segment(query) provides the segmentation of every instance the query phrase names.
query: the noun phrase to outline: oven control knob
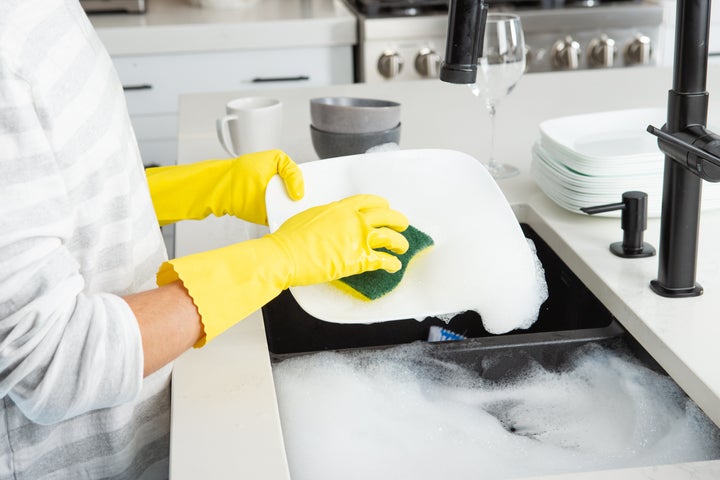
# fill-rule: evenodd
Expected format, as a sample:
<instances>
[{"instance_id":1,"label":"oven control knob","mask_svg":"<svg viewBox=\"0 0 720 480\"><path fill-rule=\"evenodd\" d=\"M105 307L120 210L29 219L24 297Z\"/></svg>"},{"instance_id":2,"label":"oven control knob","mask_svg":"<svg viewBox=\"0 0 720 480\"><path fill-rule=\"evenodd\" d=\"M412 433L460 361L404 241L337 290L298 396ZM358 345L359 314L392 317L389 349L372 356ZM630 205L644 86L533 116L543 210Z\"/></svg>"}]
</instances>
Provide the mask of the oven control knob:
<instances>
[{"instance_id":1,"label":"oven control knob","mask_svg":"<svg viewBox=\"0 0 720 480\"><path fill-rule=\"evenodd\" d=\"M555 43L552 48L552 64L554 69L563 69L567 70L572 69L577 69L579 66L581 50L579 43L569 36L564 39L556 42Z\"/></svg>"},{"instance_id":2,"label":"oven control knob","mask_svg":"<svg viewBox=\"0 0 720 480\"><path fill-rule=\"evenodd\" d=\"M613 67L617 51L615 41L604 34L599 37L592 39L588 46L588 62L591 67Z\"/></svg>"},{"instance_id":3,"label":"oven control knob","mask_svg":"<svg viewBox=\"0 0 720 480\"><path fill-rule=\"evenodd\" d=\"M422 48L418 53L415 59L415 68L419 75L426 78L437 78L441 62L440 55L430 48Z\"/></svg>"},{"instance_id":4,"label":"oven control knob","mask_svg":"<svg viewBox=\"0 0 720 480\"><path fill-rule=\"evenodd\" d=\"M635 38L626 45L624 51L624 61L626 65L645 65L650 64L652 52L652 43L650 38L646 35L638 34Z\"/></svg>"},{"instance_id":5,"label":"oven control knob","mask_svg":"<svg viewBox=\"0 0 720 480\"><path fill-rule=\"evenodd\" d=\"M387 50L379 57L377 67L379 72L384 78L389 79L397 77L402 71L404 62L401 56L396 52L389 50Z\"/></svg>"}]
</instances>

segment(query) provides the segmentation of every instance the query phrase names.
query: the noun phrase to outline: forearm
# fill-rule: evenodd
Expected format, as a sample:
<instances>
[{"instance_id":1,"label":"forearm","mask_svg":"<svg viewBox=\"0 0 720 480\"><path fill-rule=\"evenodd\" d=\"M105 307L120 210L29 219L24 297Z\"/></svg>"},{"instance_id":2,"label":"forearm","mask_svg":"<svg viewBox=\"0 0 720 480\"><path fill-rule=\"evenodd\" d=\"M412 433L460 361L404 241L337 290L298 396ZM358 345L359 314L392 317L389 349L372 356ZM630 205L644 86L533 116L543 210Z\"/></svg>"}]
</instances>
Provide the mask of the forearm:
<instances>
[{"instance_id":1,"label":"forearm","mask_svg":"<svg viewBox=\"0 0 720 480\"><path fill-rule=\"evenodd\" d=\"M123 297L136 316L142 337L142 344L144 356L144 376L149 375L175 359L181 354L193 346L203 335L202 325L197 309L181 282L177 281L164 286L151 290Z\"/></svg>"}]
</instances>

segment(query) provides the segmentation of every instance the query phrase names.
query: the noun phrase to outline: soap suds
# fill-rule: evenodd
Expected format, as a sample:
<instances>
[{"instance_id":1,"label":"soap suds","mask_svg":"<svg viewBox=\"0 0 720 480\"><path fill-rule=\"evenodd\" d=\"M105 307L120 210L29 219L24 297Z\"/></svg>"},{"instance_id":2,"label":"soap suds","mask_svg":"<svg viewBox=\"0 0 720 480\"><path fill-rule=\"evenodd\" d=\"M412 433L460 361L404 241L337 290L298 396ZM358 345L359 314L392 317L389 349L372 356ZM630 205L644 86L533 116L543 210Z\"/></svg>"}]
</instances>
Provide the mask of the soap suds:
<instances>
[{"instance_id":1,"label":"soap suds","mask_svg":"<svg viewBox=\"0 0 720 480\"><path fill-rule=\"evenodd\" d=\"M520 329L527 329L537 320L541 306L548 296L548 290L543 267L537 255L537 250L532 240L526 238L528 249L524 251L515 251L513 257L504 259L504 264L499 267L517 272L510 277L514 279L514 288L497 289L493 295L482 295L482 304L475 310L481 315L485 329L489 332L495 334L501 334ZM491 270L487 275L492 275Z\"/></svg>"},{"instance_id":2,"label":"soap suds","mask_svg":"<svg viewBox=\"0 0 720 480\"><path fill-rule=\"evenodd\" d=\"M410 480L449 478L454 480L515 478L525 476L705 460L720 458L720 437L717 429L669 378L655 373L623 355L594 345L583 349L567 369L556 373L535 365L518 378L503 384L486 380L458 365L430 358L427 344L418 343L384 350L345 354L326 352L288 359L273 366L286 448L293 480L353 479Z\"/></svg>"},{"instance_id":3,"label":"soap suds","mask_svg":"<svg viewBox=\"0 0 720 480\"><path fill-rule=\"evenodd\" d=\"M518 329L526 329L530 327L537 321L542 304L547 300L549 294L543 266L537 254L537 249L532 239L526 238L529 251L532 255L534 268L529 281L531 286L519 291L525 294L524 298L508 298L501 296L488 297L479 292L478 297L484 297L486 308L479 307L473 310L481 316L485 328L489 333L502 334ZM447 324L457 315L464 312L453 312L433 316ZM421 322L425 317L415 319ZM493 316L493 312L500 312Z\"/></svg>"}]
</instances>

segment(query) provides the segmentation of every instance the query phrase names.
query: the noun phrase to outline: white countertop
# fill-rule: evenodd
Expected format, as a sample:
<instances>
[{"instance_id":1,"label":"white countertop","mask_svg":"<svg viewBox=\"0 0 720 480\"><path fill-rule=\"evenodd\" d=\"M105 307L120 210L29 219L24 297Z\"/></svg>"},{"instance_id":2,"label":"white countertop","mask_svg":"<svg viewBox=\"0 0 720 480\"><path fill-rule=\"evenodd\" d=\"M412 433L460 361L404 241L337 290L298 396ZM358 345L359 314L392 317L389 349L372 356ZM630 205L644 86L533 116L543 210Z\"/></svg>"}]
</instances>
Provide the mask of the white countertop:
<instances>
[{"instance_id":1,"label":"white countertop","mask_svg":"<svg viewBox=\"0 0 720 480\"><path fill-rule=\"evenodd\" d=\"M522 221L526 221L543 237L565 262L715 422L720 425L720 363L716 354L720 330L720 211L702 213L697 279L706 290L703 296L685 299L667 299L653 294L647 284L657 276L657 257L631 260L616 258L608 250L608 244L622 239L619 219L590 217L569 212L552 203L528 177L532 143L537 139L540 120L572 114L645 107L664 107L672 76L668 68L640 68L526 75L512 94L498 106L497 157L521 167L522 176L498 182ZM259 311L204 348L186 353L176 363L173 379L173 407L171 441L171 473L173 480L195 478L241 478L288 479L288 474L262 321ZM308 98L321 95L346 95L392 99L403 104L401 148L448 148L463 151L479 158L486 153L488 119L481 105L464 86L447 85L439 81L422 81L406 83L366 84L272 91L284 104L285 121L282 147L298 162L316 160L310 141ZM224 102L240 94L230 92L222 94L192 95L180 98L179 161L183 163L224 156L215 136L215 119L223 110ZM177 250L178 256L244 239L246 232L237 220L212 218L199 222L181 222L177 227ZM622 474L605 472L549 477L544 478L586 479L615 478L668 480L720 478L720 461L622 470ZM720 67L711 67L709 81L711 121L720 115ZM644 240L658 246L659 220L650 218Z\"/></svg>"},{"instance_id":2,"label":"white countertop","mask_svg":"<svg viewBox=\"0 0 720 480\"><path fill-rule=\"evenodd\" d=\"M260 0L246 7L230 9L218 9L204 8L192 5L189 0L147 0L147 11L142 14L89 14L90 18L98 34L111 55L138 55L154 53L193 52L337 45L352 45L356 43L356 19L341 0Z\"/></svg>"}]
</instances>

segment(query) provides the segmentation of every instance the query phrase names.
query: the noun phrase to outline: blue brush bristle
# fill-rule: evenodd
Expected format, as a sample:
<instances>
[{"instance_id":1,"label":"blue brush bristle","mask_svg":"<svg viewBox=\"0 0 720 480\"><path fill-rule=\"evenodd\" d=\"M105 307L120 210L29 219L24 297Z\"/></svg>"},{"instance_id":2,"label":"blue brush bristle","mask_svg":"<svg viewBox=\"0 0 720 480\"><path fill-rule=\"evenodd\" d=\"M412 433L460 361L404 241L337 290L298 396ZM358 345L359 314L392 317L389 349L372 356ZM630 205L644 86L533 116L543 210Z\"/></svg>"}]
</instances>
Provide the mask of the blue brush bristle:
<instances>
[{"instance_id":1,"label":"blue brush bristle","mask_svg":"<svg viewBox=\"0 0 720 480\"><path fill-rule=\"evenodd\" d=\"M428 337L428 342L451 341L463 340L467 338L465 336L441 327L437 326L431 326Z\"/></svg>"}]
</instances>

